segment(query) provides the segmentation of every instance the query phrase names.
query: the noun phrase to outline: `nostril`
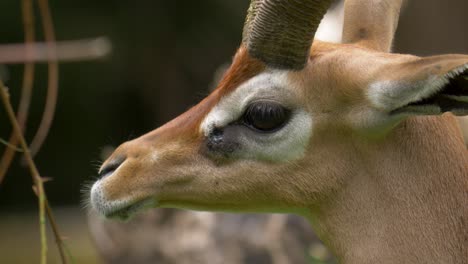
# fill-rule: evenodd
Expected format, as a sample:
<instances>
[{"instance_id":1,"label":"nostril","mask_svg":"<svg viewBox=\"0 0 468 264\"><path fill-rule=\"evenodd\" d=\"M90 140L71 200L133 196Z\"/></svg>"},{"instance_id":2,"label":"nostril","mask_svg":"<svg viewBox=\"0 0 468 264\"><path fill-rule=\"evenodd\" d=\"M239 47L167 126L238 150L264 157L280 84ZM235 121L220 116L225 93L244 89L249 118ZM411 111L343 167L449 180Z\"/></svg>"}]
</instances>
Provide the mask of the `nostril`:
<instances>
[{"instance_id":1,"label":"nostril","mask_svg":"<svg viewBox=\"0 0 468 264\"><path fill-rule=\"evenodd\" d=\"M106 176L106 175L110 174L119 168L119 167L126 159L126 157L122 156L120 157L114 158L114 159L110 161L104 166L103 166L99 172L99 176L102 177Z\"/></svg>"},{"instance_id":2,"label":"nostril","mask_svg":"<svg viewBox=\"0 0 468 264\"><path fill-rule=\"evenodd\" d=\"M211 132L210 139L213 143L221 143L223 140L223 130L219 129L220 128L216 128Z\"/></svg>"}]
</instances>

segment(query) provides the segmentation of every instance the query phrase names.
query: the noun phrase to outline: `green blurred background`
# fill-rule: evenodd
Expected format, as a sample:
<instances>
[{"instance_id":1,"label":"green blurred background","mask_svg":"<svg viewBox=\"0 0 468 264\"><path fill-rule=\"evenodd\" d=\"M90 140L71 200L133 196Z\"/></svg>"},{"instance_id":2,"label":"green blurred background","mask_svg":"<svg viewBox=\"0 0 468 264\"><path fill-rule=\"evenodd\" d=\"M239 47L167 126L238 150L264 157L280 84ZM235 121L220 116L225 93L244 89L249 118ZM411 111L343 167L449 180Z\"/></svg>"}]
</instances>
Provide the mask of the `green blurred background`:
<instances>
[{"instance_id":1,"label":"green blurred background","mask_svg":"<svg viewBox=\"0 0 468 264\"><path fill-rule=\"evenodd\" d=\"M55 22L57 39L62 40L107 36L113 44L113 52L108 58L98 61L60 64L60 90L55 120L46 142L35 160L43 176L54 178L46 186L52 205L78 204L80 198L80 185L94 178L103 146L115 146L126 140L136 137L161 125L193 105L207 94L214 73L218 66L229 61L240 41L243 19L249 1L224 1L216 0L194 1L50 1ZM31 191L31 181L27 171L16 162L0 187L0 207L9 210L36 206L35 198ZM20 1L2 0L0 5L3 15L0 30L0 43L23 42ZM40 64L37 69L34 96L27 134L30 139L41 118L47 82L46 65ZM6 83L10 88L13 102L17 102L20 94L22 65L3 66L10 75ZM10 129L2 109L0 123L0 136L5 139L9 137Z\"/></svg>"},{"instance_id":2,"label":"green blurred background","mask_svg":"<svg viewBox=\"0 0 468 264\"><path fill-rule=\"evenodd\" d=\"M212 85L213 75L220 66L229 62L240 42L245 13L249 0L205 0L201 1L179 0L137 0L133 1L105 0L58 1L50 0L58 41L102 36L106 36L112 41L113 51L110 57L97 61L60 64L60 88L56 116L48 137L36 160L42 176L54 178L46 187L52 207L79 207L82 185L96 178L96 167L106 149L149 131L165 123L193 105L206 95ZM403 14L395 44L395 50L399 52L426 55L441 53L468 53L467 16L468 0L414 0L409 2ZM25 167L21 166L17 157L0 188L0 231L3 237L0 241L0 255L10 250L15 243L21 246L38 244L38 237L34 227L37 202L31 190L31 178ZM20 0L1 0L0 5L1 14L0 43L15 43L23 41ZM39 64L36 71L33 100L26 135L30 140L41 118L47 82L47 65ZM13 102L17 106L22 78L23 65L0 65L0 75L9 87ZM7 139L11 130L3 110L0 110L0 138ZM64 215L73 217L82 227L86 225L84 211L63 209ZM13 223L20 224L16 219L26 219L33 227L24 228L25 224L15 229ZM37 27L38 38L42 40L42 31ZM23 241L18 238L20 232L25 232ZM6 148L0 144L0 154ZM36 11L36 25L40 23Z\"/></svg>"}]
</instances>

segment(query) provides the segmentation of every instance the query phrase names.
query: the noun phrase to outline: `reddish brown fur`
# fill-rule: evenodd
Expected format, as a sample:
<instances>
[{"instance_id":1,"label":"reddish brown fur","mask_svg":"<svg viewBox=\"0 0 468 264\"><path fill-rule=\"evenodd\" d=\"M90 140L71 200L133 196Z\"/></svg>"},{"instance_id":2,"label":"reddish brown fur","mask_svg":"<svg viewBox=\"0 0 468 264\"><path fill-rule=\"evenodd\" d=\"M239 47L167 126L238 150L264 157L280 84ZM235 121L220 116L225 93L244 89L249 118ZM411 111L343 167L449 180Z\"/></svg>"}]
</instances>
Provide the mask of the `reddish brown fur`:
<instances>
[{"instance_id":1,"label":"reddish brown fur","mask_svg":"<svg viewBox=\"0 0 468 264\"><path fill-rule=\"evenodd\" d=\"M198 141L201 137L199 130L200 125L204 118L221 99L222 97L227 95L244 82L257 75L265 69L265 65L260 61L251 57L243 46L241 46L234 57L233 62L230 67L224 75L216 89L207 97L198 104L181 115L160 128L142 137L144 139L154 142L155 137L162 137L165 139L159 139L158 142L164 142L171 141L175 139L182 140L187 143L193 143Z\"/></svg>"},{"instance_id":2,"label":"reddish brown fur","mask_svg":"<svg viewBox=\"0 0 468 264\"><path fill-rule=\"evenodd\" d=\"M219 84L216 90L219 90L220 96L224 96L231 92L241 84L247 80L257 75L265 69L265 64L258 60L251 57L242 45L234 57L233 62L229 69L225 74Z\"/></svg>"}]
</instances>

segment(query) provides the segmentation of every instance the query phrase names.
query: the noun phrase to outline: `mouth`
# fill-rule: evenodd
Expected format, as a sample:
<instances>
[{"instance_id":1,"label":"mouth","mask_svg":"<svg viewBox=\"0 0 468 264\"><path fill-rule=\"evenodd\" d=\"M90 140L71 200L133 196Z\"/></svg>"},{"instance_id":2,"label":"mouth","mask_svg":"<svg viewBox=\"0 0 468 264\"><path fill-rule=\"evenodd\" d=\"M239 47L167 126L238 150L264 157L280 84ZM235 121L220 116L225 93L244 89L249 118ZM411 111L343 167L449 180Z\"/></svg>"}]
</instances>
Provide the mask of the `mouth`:
<instances>
[{"instance_id":1,"label":"mouth","mask_svg":"<svg viewBox=\"0 0 468 264\"><path fill-rule=\"evenodd\" d=\"M416 113L433 114L441 114L445 112L451 112L456 115L468 115L468 71L466 68L459 71L455 70L455 73L451 73L444 77L446 79L446 83L442 87L435 92L430 93L419 100L408 104L392 111L391 114L411 113L418 114Z\"/></svg>"},{"instance_id":2,"label":"mouth","mask_svg":"<svg viewBox=\"0 0 468 264\"><path fill-rule=\"evenodd\" d=\"M113 200L109 200L104 193L102 187L102 181L98 181L94 183L90 191L89 202L92 208L106 218L116 219L126 221L136 214L147 209L156 207L158 203L157 202L156 198L152 197L141 199L135 199Z\"/></svg>"},{"instance_id":3,"label":"mouth","mask_svg":"<svg viewBox=\"0 0 468 264\"><path fill-rule=\"evenodd\" d=\"M129 220L138 213L139 213L148 209L156 207L157 203L155 199L153 198L147 198L127 205L110 209L105 212L104 215L107 218L113 219L117 219L123 221L127 221Z\"/></svg>"}]
</instances>

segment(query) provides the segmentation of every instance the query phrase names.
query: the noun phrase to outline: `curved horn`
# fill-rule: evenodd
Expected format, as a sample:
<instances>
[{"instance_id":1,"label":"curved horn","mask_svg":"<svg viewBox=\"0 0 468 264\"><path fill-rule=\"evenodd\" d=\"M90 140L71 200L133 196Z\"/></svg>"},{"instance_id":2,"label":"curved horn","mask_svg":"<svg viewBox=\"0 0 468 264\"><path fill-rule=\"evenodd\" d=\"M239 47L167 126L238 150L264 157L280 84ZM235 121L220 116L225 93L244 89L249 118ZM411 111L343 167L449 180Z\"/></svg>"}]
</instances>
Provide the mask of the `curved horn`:
<instances>
[{"instance_id":1,"label":"curved horn","mask_svg":"<svg viewBox=\"0 0 468 264\"><path fill-rule=\"evenodd\" d=\"M397 28L401 7L403 3L403 0L345 0L345 11L343 35L343 43L356 43L362 46L376 50L385 52L389 52L391 48L395 32Z\"/></svg>"},{"instance_id":2,"label":"curved horn","mask_svg":"<svg viewBox=\"0 0 468 264\"><path fill-rule=\"evenodd\" d=\"M243 37L243 42L252 57L259 59L271 67L285 69L299 70L304 67L308 59L311 45L316 31L320 22L333 0L252 0L249 9L244 28Z\"/></svg>"}]
</instances>

